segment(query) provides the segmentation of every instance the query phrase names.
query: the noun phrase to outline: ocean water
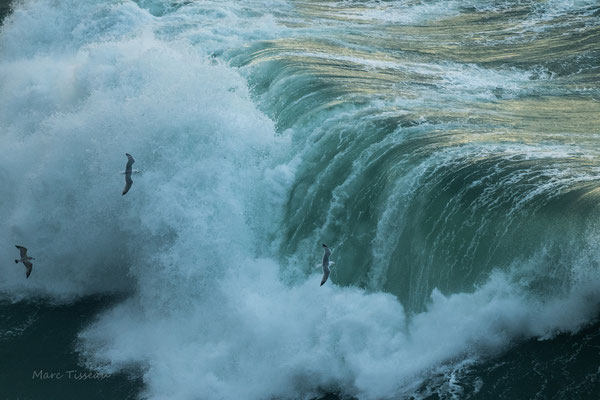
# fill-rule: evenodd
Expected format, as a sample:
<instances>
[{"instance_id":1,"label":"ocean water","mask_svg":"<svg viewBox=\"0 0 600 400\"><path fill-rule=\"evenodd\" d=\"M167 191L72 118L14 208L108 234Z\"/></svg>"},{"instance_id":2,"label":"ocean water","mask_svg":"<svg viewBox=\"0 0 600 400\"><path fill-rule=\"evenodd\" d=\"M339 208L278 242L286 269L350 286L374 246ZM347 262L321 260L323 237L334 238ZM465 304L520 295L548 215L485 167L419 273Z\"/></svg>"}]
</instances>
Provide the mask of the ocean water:
<instances>
[{"instance_id":1,"label":"ocean water","mask_svg":"<svg viewBox=\"0 0 600 400\"><path fill-rule=\"evenodd\" d=\"M0 257L0 399L82 398L215 399L599 399L600 380L600 4L594 0L486 0L310 1L276 0L216 1L16 0L4 14L0 31ZM128 195L122 196L125 151L133 155L140 170ZM320 288L321 243L329 244L335 264L329 281ZM18 255L15 244L26 246L36 260L29 280L13 261Z\"/></svg>"}]
</instances>

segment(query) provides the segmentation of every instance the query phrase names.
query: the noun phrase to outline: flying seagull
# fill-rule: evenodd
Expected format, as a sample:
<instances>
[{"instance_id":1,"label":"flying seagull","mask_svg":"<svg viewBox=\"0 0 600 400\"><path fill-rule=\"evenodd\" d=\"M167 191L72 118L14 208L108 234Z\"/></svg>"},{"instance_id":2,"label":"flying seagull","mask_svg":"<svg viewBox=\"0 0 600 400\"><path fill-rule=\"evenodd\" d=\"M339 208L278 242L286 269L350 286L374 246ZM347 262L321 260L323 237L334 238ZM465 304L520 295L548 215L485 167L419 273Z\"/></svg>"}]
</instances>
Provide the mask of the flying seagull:
<instances>
[{"instance_id":1,"label":"flying seagull","mask_svg":"<svg viewBox=\"0 0 600 400\"><path fill-rule=\"evenodd\" d=\"M133 180L131 179L132 171L132 166L135 161L135 160L129 153L125 153L128 159L126 166L125 173L125 182L126 182L122 195L125 195L130 189L133 183Z\"/></svg>"},{"instance_id":2,"label":"flying seagull","mask_svg":"<svg viewBox=\"0 0 600 400\"><path fill-rule=\"evenodd\" d=\"M330 271L329 267L334 264L336 263L334 262L329 261L329 259L331 252L327 245L323 244L322 243L322 247L324 248L324 253L322 262L323 276L320 286L322 286L327 280L329 276L330 272Z\"/></svg>"},{"instance_id":3,"label":"flying seagull","mask_svg":"<svg viewBox=\"0 0 600 400\"><path fill-rule=\"evenodd\" d=\"M34 258L27 256L27 248L17 245L16 244L16 248L18 248L20 252L20 255L21 259L15 259L15 263L23 262L26 268L26 277L27 279L30 275L32 270L32 263L28 260L33 260Z\"/></svg>"}]
</instances>

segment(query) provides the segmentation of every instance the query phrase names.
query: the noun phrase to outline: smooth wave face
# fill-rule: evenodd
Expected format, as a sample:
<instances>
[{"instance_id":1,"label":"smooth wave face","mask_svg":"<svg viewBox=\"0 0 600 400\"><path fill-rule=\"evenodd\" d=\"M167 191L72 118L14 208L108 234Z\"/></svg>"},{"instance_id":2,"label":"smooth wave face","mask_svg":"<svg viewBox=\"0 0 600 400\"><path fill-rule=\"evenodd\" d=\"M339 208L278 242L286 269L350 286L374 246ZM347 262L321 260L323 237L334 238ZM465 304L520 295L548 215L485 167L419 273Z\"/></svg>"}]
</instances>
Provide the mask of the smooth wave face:
<instances>
[{"instance_id":1,"label":"smooth wave face","mask_svg":"<svg viewBox=\"0 0 600 400\"><path fill-rule=\"evenodd\" d=\"M25 281L22 268L6 268L0 287L2 297L11 301L35 297L54 303L106 292L126 293L127 299L103 313L79 334L78 349L86 366L106 372L142 367L146 397L157 399L310 398L330 393L367 399L468 395L452 386L459 372L491 359L525 338L551 339L561 332L577 332L596 318L600 306L598 136L600 123L600 9L595 1L480 1L314 2L292 1L65 1L27 0L17 5L0 30L0 175L1 259L15 259L14 243L26 245L37 260L31 278ZM320 288L319 262L322 242L331 245L336 263L329 282ZM129 193L122 197L125 152L133 154L140 170ZM475 396L494 374L481 373L468 393Z\"/></svg>"}]
</instances>

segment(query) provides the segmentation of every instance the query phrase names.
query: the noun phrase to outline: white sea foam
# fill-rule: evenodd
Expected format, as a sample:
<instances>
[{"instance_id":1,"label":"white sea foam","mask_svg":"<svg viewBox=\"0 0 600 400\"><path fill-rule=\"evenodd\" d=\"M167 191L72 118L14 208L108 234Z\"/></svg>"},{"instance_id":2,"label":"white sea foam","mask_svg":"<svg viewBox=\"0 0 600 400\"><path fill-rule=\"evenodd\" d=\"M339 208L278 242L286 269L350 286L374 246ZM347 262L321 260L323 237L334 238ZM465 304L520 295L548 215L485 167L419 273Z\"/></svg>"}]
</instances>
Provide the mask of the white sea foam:
<instances>
[{"instance_id":1,"label":"white sea foam","mask_svg":"<svg viewBox=\"0 0 600 400\"><path fill-rule=\"evenodd\" d=\"M225 255L250 247L243 206L251 192L260 190L261 173L259 166L275 142L273 124L250 103L244 80L225 66L213 65L185 43L158 41L149 30L139 28L136 35L109 35L110 27L105 29L99 41L85 40L72 33L72 17L66 8L53 11L57 21L41 19L55 30L55 40L61 41L73 34L80 47L62 46L49 49L43 45L33 54L28 37L20 39L21 24L27 24L46 4L30 2L12 17L2 34L2 60L0 67L0 123L2 130L0 171L3 178L1 214L7 228L1 231L2 256L11 258L15 243L25 244L36 258L32 279L23 282L21 269L10 269L0 285L12 292L48 293L59 297L108 290L123 290L141 279L135 272L136 262L151 262L159 249L168 253L174 240L183 239L180 245L205 249L202 258L221 252ZM133 153L145 174L136 178L130 195L120 199L119 187L124 183L118 172L123 166L125 152ZM130 2L105 8L114 20L132 12ZM132 19L144 24L149 22L146 11L136 8L139 17ZM194 269L181 264L177 268L184 274L193 274ZM190 253L188 263L194 263L198 253ZM221 233L220 228L232 226L230 233ZM9 42L26 40L22 47ZM257 213L261 204L251 207ZM108 35L118 39L103 40ZM97 7L93 4L80 8Z\"/></svg>"},{"instance_id":2,"label":"white sea foam","mask_svg":"<svg viewBox=\"0 0 600 400\"><path fill-rule=\"evenodd\" d=\"M427 23L443 18L451 17L460 14L461 2L453 0L445 1L414 1L392 2L371 1L366 3L364 7L353 7L337 13L351 19L370 21L380 21L386 23L408 25L415 25Z\"/></svg>"},{"instance_id":3,"label":"white sea foam","mask_svg":"<svg viewBox=\"0 0 600 400\"><path fill-rule=\"evenodd\" d=\"M512 8L514 4L507 2L472 0L463 1L449 0L434 0L430 1L416 0L395 1L391 2L375 0L363 2L357 7L354 2L336 2L334 7L337 14L350 19L405 25L412 25L429 24L442 19L456 17L466 10L472 9L484 12L500 12ZM541 3L534 1L521 3L521 7L529 7L533 14L534 24L546 21L576 12L592 14L597 4L596 0L552 0Z\"/></svg>"},{"instance_id":4,"label":"white sea foam","mask_svg":"<svg viewBox=\"0 0 600 400\"><path fill-rule=\"evenodd\" d=\"M407 319L404 309L393 296L381 293L368 294L361 290L330 285L318 290L319 277L315 274L299 285L288 287L278 280L278 266L267 260L255 260L229 269L219 286L202 289L210 293L210 299L158 312L133 300L109 312L80 336L94 366L101 364L107 373L137 361L146 367L147 394L153 398L193 398L200 394L205 398L308 398L322 391L337 391L367 399L389 398L410 392L429 373L442 370L445 363L462 360L471 362L483 355L499 351L515 339L533 336L548 337L559 330L575 330L596 313L600 298L597 282L588 282L563 298L556 298L544 303L529 297L503 274L497 274L475 292L445 296L434 290L427 311Z\"/></svg>"}]
</instances>

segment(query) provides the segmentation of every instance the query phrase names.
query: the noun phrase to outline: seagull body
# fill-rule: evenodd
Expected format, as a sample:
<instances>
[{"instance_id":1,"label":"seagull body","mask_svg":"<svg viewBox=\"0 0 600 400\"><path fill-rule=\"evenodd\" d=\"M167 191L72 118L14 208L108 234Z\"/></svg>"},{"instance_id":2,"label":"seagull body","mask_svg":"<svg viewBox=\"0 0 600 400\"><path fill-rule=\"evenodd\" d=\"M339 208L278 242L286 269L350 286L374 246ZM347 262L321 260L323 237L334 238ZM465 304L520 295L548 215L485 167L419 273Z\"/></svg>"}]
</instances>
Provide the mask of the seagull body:
<instances>
[{"instance_id":1,"label":"seagull body","mask_svg":"<svg viewBox=\"0 0 600 400\"><path fill-rule=\"evenodd\" d=\"M28 256L27 253L27 248L26 248L22 246L16 245L16 248L18 248L20 252L20 255L21 259L15 259L15 263L23 262L26 268L26 277L27 279L30 275L32 270L32 264L29 260L34 260L34 258Z\"/></svg>"},{"instance_id":2,"label":"seagull body","mask_svg":"<svg viewBox=\"0 0 600 400\"><path fill-rule=\"evenodd\" d=\"M331 252L329 248L325 244L321 244L324 249L324 253L322 261L323 277L320 286L322 286L327 280L329 276L330 272L330 271L329 267L334 264L336 263L329 261L329 259Z\"/></svg>"},{"instance_id":3,"label":"seagull body","mask_svg":"<svg viewBox=\"0 0 600 400\"><path fill-rule=\"evenodd\" d=\"M125 177L125 182L126 182L122 195L125 195L130 189L133 183L133 180L131 179L132 171L132 166L135 161L135 159L128 153L126 153L127 158L128 160L126 166L125 173L124 171Z\"/></svg>"}]
</instances>

